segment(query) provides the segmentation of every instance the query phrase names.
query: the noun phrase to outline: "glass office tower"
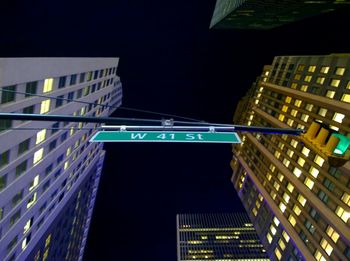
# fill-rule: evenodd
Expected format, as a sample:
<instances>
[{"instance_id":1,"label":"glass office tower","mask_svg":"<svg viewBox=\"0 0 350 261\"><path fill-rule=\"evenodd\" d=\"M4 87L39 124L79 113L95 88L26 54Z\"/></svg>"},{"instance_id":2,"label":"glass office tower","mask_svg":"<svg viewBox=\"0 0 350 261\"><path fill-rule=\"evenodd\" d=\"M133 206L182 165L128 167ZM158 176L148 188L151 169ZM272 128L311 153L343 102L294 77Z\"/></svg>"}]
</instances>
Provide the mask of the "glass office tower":
<instances>
[{"instance_id":1,"label":"glass office tower","mask_svg":"<svg viewBox=\"0 0 350 261\"><path fill-rule=\"evenodd\" d=\"M349 8L350 0L333 0L311 1L281 0L217 0L212 19L210 24L210 28L221 29L270 29L309 17L333 11L338 9Z\"/></svg>"},{"instance_id":2,"label":"glass office tower","mask_svg":"<svg viewBox=\"0 0 350 261\"><path fill-rule=\"evenodd\" d=\"M268 261L267 255L252 224L249 219L246 213L211 213L209 214L181 214L177 215L177 251L178 261L193 260L218 260L222 261L241 260L245 260Z\"/></svg>"},{"instance_id":3,"label":"glass office tower","mask_svg":"<svg viewBox=\"0 0 350 261\"><path fill-rule=\"evenodd\" d=\"M350 54L332 54L321 56L279 56L274 58L272 65L265 66L261 75L238 105L234 118L236 124L302 129L306 132L300 136L253 133L241 133L242 144L233 146L233 157L231 164L233 171L232 181L264 245L272 260L350 260L350 254L350 134Z\"/></svg>"},{"instance_id":4,"label":"glass office tower","mask_svg":"<svg viewBox=\"0 0 350 261\"><path fill-rule=\"evenodd\" d=\"M0 120L0 260L82 260L105 153L101 143L89 143L89 139L96 131L98 124L92 123L51 122L8 120ZM84 116L100 117L109 115L121 104L122 92L120 79L116 74L119 58L0 58L0 112L7 112ZM113 108L100 105L113 105Z\"/></svg>"}]
</instances>

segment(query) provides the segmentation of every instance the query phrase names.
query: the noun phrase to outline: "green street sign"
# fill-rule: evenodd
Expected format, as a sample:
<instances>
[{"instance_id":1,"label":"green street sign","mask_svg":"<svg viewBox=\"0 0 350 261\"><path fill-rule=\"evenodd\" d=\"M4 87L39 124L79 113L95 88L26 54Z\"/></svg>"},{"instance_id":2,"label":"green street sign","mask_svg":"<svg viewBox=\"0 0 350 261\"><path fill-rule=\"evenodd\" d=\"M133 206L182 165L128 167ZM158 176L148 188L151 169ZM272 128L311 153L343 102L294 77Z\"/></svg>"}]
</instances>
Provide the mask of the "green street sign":
<instances>
[{"instance_id":1,"label":"green street sign","mask_svg":"<svg viewBox=\"0 0 350 261\"><path fill-rule=\"evenodd\" d=\"M177 142L200 143L242 143L237 133L229 132L199 132L169 131L165 132L157 131L99 131L91 138L90 142Z\"/></svg>"}]
</instances>

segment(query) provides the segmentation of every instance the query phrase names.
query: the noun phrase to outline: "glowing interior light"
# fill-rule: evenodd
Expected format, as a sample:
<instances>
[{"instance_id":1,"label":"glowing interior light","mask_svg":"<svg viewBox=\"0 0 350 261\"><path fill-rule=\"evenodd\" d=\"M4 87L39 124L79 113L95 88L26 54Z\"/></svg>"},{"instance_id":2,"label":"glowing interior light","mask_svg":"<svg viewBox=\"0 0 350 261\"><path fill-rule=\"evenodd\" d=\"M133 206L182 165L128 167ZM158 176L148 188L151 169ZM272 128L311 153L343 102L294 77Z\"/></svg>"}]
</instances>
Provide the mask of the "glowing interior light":
<instances>
[{"instance_id":1,"label":"glowing interior light","mask_svg":"<svg viewBox=\"0 0 350 261\"><path fill-rule=\"evenodd\" d=\"M350 138L347 137L338 133L335 133L331 135L339 138L340 141L338 143L336 147L333 152L334 153L339 155L343 155L347 150L350 144Z\"/></svg>"}]
</instances>

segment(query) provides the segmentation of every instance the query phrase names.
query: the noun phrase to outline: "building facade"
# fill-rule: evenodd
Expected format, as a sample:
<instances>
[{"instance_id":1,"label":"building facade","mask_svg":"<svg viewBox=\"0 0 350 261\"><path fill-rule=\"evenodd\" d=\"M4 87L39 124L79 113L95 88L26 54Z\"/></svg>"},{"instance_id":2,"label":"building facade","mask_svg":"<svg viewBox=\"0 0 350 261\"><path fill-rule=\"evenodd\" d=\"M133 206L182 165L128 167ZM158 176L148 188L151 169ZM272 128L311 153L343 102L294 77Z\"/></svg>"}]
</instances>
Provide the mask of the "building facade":
<instances>
[{"instance_id":1,"label":"building facade","mask_svg":"<svg viewBox=\"0 0 350 261\"><path fill-rule=\"evenodd\" d=\"M105 154L102 143L88 143L99 124L90 123L50 122L7 120L0 120L0 260L82 260L84 250ZM116 74L119 58L0 58L0 112L7 112L84 116L104 117L109 115L121 104L122 92L120 79ZM112 105L110 107L100 105Z\"/></svg>"},{"instance_id":2,"label":"building facade","mask_svg":"<svg viewBox=\"0 0 350 261\"><path fill-rule=\"evenodd\" d=\"M231 164L233 171L232 181L269 255L272 260L350 260L350 149L350 54L332 54L323 56L279 56L274 58L272 65L265 66L261 75L238 106L247 108L243 114L239 107L233 120L237 124L286 128L295 128L304 129L305 133L300 136L277 135L268 135L257 133L241 133L242 144L233 146L233 157Z\"/></svg>"},{"instance_id":3,"label":"building facade","mask_svg":"<svg viewBox=\"0 0 350 261\"><path fill-rule=\"evenodd\" d=\"M311 1L279 0L217 0L212 19L210 24L210 28L221 29L270 29L309 17L333 11L340 8L349 8L350 0L333 0Z\"/></svg>"},{"instance_id":4,"label":"building facade","mask_svg":"<svg viewBox=\"0 0 350 261\"><path fill-rule=\"evenodd\" d=\"M255 260L268 261L267 255L249 218L246 213L213 213L209 214L181 214L177 215L177 261L194 260L218 260L222 261L241 260Z\"/></svg>"}]
</instances>

